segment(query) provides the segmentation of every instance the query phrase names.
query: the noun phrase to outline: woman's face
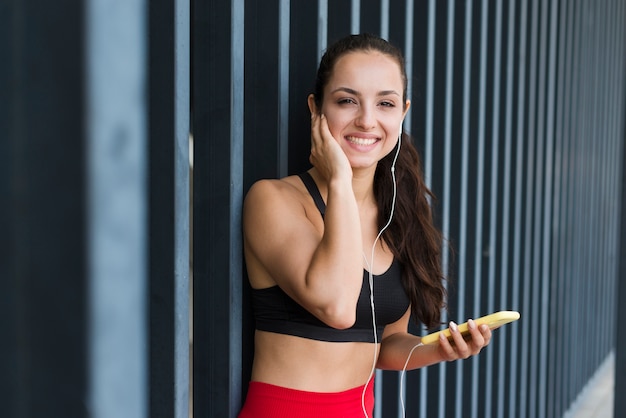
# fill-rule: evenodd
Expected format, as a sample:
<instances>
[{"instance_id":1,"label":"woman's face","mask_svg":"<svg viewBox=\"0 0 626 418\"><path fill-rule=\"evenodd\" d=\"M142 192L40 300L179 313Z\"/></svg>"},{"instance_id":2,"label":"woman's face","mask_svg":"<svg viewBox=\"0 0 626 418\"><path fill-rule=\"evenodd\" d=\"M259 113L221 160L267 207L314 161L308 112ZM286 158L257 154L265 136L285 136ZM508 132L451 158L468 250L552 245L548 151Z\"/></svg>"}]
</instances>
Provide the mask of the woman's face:
<instances>
[{"instance_id":1,"label":"woman's face","mask_svg":"<svg viewBox=\"0 0 626 418\"><path fill-rule=\"evenodd\" d=\"M362 168L375 167L376 163L393 150L401 130L401 123L411 103L402 101L404 86L399 64L392 58L379 52L371 51L360 51L346 54L337 60L330 78L325 88L321 111L326 116L330 131L345 152L353 168Z\"/></svg>"}]
</instances>

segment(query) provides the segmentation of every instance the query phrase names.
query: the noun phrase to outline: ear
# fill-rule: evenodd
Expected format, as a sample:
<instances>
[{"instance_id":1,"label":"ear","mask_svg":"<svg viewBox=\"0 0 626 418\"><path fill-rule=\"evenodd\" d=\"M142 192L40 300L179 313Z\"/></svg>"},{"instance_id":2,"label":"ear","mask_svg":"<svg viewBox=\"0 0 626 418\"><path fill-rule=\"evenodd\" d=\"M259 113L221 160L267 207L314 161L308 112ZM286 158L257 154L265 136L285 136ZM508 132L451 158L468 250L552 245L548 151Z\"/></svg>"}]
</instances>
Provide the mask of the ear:
<instances>
[{"instance_id":1,"label":"ear","mask_svg":"<svg viewBox=\"0 0 626 418\"><path fill-rule=\"evenodd\" d=\"M409 110L411 103L411 101L409 100L407 100L404 107L402 119L404 120L405 117Z\"/></svg>"},{"instance_id":2,"label":"ear","mask_svg":"<svg viewBox=\"0 0 626 418\"><path fill-rule=\"evenodd\" d=\"M401 121L400 123L399 134L401 136L403 132L403 122L409 109L411 104L410 100L407 100L405 104L405 105Z\"/></svg>"},{"instance_id":3,"label":"ear","mask_svg":"<svg viewBox=\"0 0 626 418\"><path fill-rule=\"evenodd\" d=\"M309 94L309 95L307 98L307 100L308 106L312 116L316 115L318 112L317 107L315 103L315 97L313 94Z\"/></svg>"}]
</instances>

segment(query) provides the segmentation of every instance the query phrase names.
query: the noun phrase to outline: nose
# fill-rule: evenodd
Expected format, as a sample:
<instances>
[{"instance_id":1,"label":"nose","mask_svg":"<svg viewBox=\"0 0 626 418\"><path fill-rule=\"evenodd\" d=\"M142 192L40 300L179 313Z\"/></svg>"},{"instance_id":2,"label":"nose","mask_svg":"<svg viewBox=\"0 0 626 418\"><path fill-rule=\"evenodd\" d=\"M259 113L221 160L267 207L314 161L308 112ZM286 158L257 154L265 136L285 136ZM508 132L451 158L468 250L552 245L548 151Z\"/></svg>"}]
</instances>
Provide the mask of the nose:
<instances>
[{"instance_id":1,"label":"nose","mask_svg":"<svg viewBox=\"0 0 626 418\"><path fill-rule=\"evenodd\" d=\"M355 125L360 128L364 130L369 130L374 128L376 124L375 116L373 111L367 107L364 106L360 108L359 113L355 121Z\"/></svg>"}]
</instances>

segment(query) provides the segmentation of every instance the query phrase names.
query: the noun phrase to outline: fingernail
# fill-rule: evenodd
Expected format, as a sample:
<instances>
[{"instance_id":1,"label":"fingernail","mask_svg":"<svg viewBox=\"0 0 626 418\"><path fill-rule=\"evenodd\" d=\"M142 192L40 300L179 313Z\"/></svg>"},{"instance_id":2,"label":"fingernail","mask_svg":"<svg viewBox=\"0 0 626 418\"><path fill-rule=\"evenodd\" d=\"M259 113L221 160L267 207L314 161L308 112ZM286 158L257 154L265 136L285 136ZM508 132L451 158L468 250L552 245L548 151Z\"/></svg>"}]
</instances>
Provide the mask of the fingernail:
<instances>
[{"instance_id":1,"label":"fingernail","mask_svg":"<svg viewBox=\"0 0 626 418\"><path fill-rule=\"evenodd\" d=\"M452 321L451 321L449 325L450 328L453 332L457 332L458 329L457 324Z\"/></svg>"},{"instance_id":2,"label":"fingernail","mask_svg":"<svg viewBox=\"0 0 626 418\"><path fill-rule=\"evenodd\" d=\"M468 322L468 327L471 329L475 329L476 327L476 326L475 322L471 319L469 319Z\"/></svg>"}]
</instances>

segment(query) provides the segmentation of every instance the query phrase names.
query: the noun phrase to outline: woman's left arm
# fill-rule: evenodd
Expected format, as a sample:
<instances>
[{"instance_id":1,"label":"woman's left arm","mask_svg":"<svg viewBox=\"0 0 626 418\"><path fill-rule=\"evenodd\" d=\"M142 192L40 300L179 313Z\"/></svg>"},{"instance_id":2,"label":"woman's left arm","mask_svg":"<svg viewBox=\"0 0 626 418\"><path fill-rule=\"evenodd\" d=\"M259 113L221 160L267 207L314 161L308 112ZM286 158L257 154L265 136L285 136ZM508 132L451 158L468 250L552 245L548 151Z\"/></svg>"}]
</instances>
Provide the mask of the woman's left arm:
<instances>
[{"instance_id":1,"label":"woman's left arm","mask_svg":"<svg viewBox=\"0 0 626 418\"><path fill-rule=\"evenodd\" d=\"M453 343L449 342L447 338L441 337L438 344L434 344L419 346L421 338L407 332L410 315L410 307L400 320L386 326L381 341L381 347L376 368L387 370L402 370L412 350L407 366L407 370L417 369L444 361L453 361L459 359L465 359L479 353L483 347L487 346L491 339L491 331L487 325L478 326L470 319L468 323L471 339L465 340L454 324L450 324Z\"/></svg>"}]
</instances>

